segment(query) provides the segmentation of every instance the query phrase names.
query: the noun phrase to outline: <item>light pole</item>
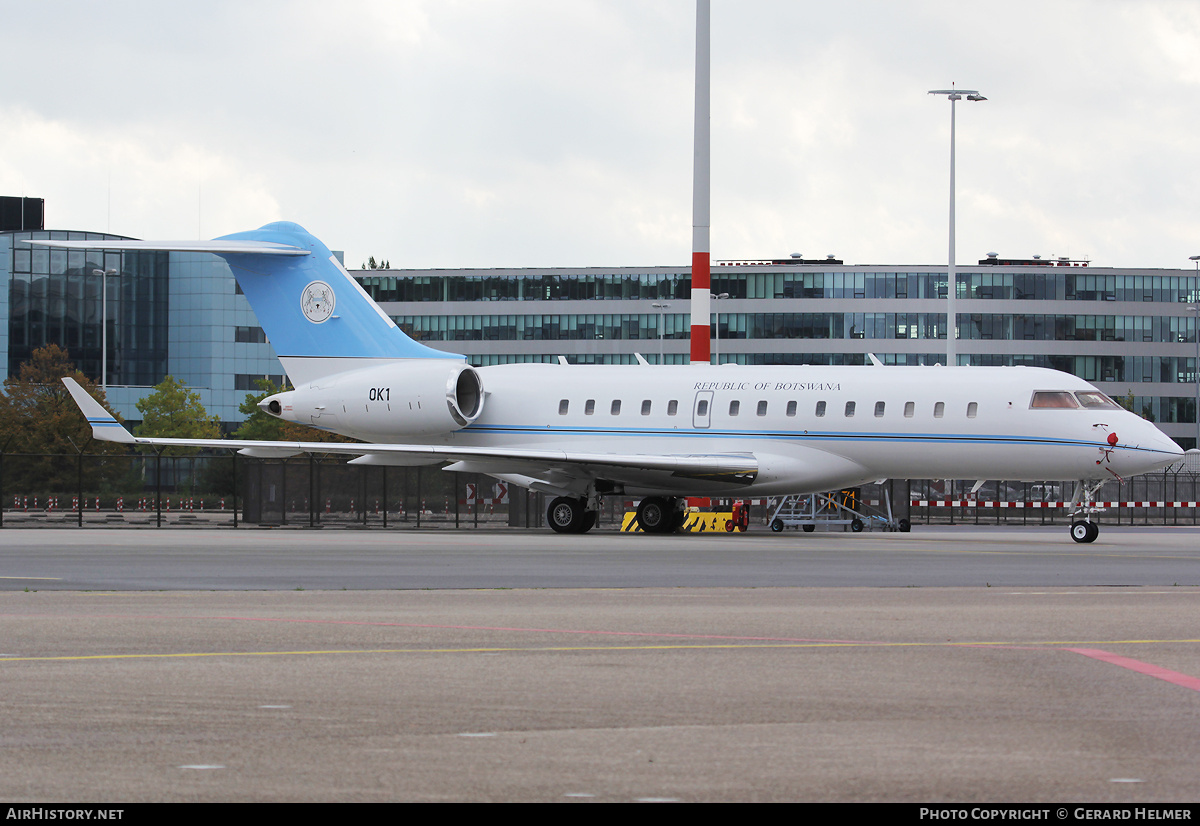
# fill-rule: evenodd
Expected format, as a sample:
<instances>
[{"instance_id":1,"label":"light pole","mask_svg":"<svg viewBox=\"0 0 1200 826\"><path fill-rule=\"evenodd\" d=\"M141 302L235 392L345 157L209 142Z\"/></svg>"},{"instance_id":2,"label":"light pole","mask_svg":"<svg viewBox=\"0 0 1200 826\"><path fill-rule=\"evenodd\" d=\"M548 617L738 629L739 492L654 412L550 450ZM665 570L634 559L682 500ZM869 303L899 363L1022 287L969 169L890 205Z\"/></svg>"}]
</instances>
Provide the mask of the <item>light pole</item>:
<instances>
[{"instance_id":1,"label":"light pole","mask_svg":"<svg viewBox=\"0 0 1200 826\"><path fill-rule=\"evenodd\" d=\"M931 90L927 94L938 95L946 95L951 103L950 178L949 237L949 247L947 281L947 366L955 366L957 362L956 284L955 255L955 103L965 95L968 101L983 101L988 99L975 90L957 90L952 84L952 90Z\"/></svg>"},{"instance_id":2,"label":"light pole","mask_svg":"<svg viewBox=\"0 0 1200 826\"><path fill-rule=\"evenodd\" d=\"M656 302L651 305L659 311L659 322L658 326L659 330L660 356L659 364L662 365L664 361L663 340L663 331L665 320L664 312L671 306L669 303L658 303Z\"/></svg>"},{"instance_id":3,"label":"light pole","mask_svg":"<svg viewBox=\"0 0 1200 826\"><path fill-rule=\"evenodd\" d=\"M1189 311L1195 315L1194 319L1193 334L1196 341L1196 356L1193 368L1193 373L1196 385L1195 414L1196 414L1197 434L1196 448L1200 450L1200 303L1189 306Z\"/></svg>"},{"instance_id":4,"label":"light pole","mask_svg":"<svg viewBox=\"0 0 1200 826\"><path fill-rule=\"evenodd\" d=\"M107 277L118 273L117 269L111 268L106 270L93 269L92 274L100 277L102 286L102 340L101 344L102 352L102 389L107 392Z\"/></svg>"},{"instance_id":5,"label":"light pole","mask_svg":"<svg viewBox=\"0 0 1200 826\"><path fill-rule=\"evenodd\" d=\"M1193 369L1193 374L1196 384L1196 409L1197 441L1195 447L1200 450L1200 296L1197 296L1197 304L1189 307L1189 312L1195 313L1195 326L1193 331L1196 342L1196 359ZM1195 263L1198 280L1197 290L1200 290L1200 255L1195 255L1188 258Z\"/></svg>"},{"instance_id":6,"label":"light pole","mask_svg":"<svg viewBox=\"0 0 1200 826\"><path fill-rule=\"evenodd\" d=\"M714 308L714 313L716 322L714 356L714 360L715 364L719 365L719 320L720 312L718 308ZM710 299L716 301L730 298L730 294L726 293L716 294L710 293Z\"/></svg>"}]
</instances>

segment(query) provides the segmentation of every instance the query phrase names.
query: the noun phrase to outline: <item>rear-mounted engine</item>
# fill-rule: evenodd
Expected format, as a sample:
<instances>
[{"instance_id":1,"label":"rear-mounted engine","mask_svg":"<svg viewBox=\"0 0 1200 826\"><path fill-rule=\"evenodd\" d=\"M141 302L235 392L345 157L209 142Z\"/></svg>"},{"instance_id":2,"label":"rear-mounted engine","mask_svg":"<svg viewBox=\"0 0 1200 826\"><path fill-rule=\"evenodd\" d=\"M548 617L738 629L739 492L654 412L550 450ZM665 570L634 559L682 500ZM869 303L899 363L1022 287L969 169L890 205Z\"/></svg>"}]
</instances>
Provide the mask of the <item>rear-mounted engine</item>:
<instances>
[{"instance_id":1,"label":"rear-mounted engine","mask_svg":"<svg viewBox=\"0 0 1200 826\"><path fill-rule=\"evenodd\" d=\"M457 431L473 423L482 413L485 393L479 373L469 365L441 360L422 360L392 363L345 372L311 382L308 386L269 397L260 403L260 407L273 416L372 441L394 441L407 436L425 436Z\"/></svg>"}]
</instances>

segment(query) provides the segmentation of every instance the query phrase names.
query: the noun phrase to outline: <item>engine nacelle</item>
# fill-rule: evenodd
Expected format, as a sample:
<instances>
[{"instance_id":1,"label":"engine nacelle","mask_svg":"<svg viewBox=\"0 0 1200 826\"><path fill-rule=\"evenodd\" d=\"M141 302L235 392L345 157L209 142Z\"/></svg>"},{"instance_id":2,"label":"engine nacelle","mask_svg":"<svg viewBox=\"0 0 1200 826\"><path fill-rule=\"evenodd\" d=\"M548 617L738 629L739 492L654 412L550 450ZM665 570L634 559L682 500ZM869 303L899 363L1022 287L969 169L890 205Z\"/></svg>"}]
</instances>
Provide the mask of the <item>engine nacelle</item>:
<instances>
[{"instance_id":1,"label":"engine nacelle","mask_svg":"<svg viewBox=\"0 0 1200 826\"><path fill-rule=\"evenodd\" d=\"M264 411L279 418L370 441L395 442L410 437L439 435L456 431L474 422L483 411L484 393L481 378L475 369L465 363L440 360L415 360L391 363L344 372L313 381L307 386L268 397L258 404Z\"/></svg>"}]
</instances>

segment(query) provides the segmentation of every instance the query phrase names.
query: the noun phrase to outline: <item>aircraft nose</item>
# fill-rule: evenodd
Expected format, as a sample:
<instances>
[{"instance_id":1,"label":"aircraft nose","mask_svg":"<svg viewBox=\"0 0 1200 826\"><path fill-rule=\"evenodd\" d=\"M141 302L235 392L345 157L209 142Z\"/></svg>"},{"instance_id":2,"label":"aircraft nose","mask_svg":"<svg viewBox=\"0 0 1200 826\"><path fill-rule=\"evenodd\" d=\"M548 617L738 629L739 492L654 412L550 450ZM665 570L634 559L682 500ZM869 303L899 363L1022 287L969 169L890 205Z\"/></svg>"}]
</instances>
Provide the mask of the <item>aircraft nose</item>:
<instances>
[{"instance_id":1,"label":"aircraft nose","mask_svg":"<svg viewBox=\"0 0 1200 826\"><path fill-rule=\"evenodd\" d=\"M1180 460L1185 452L1175 442L1150 422L1142 420L1137 422L1137 431L1129 434L1130 438L1126 438L1125 434L1121 434L1120 442L1135 448L1129 457L1134 467L1132 472L1139 473L1148 472L1165 467Z\"/></svg>"}]
</instances>

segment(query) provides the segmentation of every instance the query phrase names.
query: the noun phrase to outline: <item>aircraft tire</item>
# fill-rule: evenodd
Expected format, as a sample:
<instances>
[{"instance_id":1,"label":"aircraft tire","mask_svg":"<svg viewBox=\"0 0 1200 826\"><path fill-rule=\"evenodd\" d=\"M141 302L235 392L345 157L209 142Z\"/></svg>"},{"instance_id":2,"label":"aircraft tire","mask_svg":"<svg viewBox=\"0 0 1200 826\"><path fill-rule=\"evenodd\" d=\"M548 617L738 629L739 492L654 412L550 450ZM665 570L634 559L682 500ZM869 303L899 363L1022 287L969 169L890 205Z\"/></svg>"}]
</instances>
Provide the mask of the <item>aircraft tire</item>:
<instances>
[{"instance_id":1,"label":"aircraft tire","mask_svg":"<svg viewBox=\"0 0 1200 826\"><path fill-rule=\"evenodd\" d=\"M1078 543L1089 543L1095 540L1098 535L1098 527L1089 522L1083 521L1077 521L1071 524L1070 530L1071 538Z\"/></svg>"},{"instance_id":2,"label":"aircraft tire","mask_svg":"<svg viewBox=\"0 0 1200 826\"><path fill-rule=\"evenodd\" d=\"M585 511L583 501L566 497L557 497L551 502L547 512L547 521L552 529L558 533L583 533L582 527L585 523Z\"/></svg>"},{"instance_id":3,"label":"aircraft tire","mask_svg":"<svg viewBox=\"0 0 1200 826\"><path fill-rule=\"evenodd\" d=\"M669 532L678 532L687 522L690 513L685 509L680 509L676 508L674 518ZM668 501L673 508L678 501L672 499Z\"/></svg>"},{"instance_id":4,"label":"aircraft tire","mask_svg":"<svg viewBox=\"0 0 1200 826\"><path fill-rule=\"evenodd\" d=\"M598 523L598 511L590 510L586 511L580 528L579 533L585 533L591 530Z\"/></svg>"},{"instance_id":5,"label":"aircraft tire","mask_svg":"<svg viewBox=\"0 0 1200 826\"><path fill-rule=\"evenodd\" d=\"M667 533L675 530L676 516L670 506L674 501L663 497L647 497L639 504L637 512L637 519L644 533Z\"/></svg>"}]
</instances>

